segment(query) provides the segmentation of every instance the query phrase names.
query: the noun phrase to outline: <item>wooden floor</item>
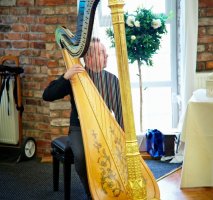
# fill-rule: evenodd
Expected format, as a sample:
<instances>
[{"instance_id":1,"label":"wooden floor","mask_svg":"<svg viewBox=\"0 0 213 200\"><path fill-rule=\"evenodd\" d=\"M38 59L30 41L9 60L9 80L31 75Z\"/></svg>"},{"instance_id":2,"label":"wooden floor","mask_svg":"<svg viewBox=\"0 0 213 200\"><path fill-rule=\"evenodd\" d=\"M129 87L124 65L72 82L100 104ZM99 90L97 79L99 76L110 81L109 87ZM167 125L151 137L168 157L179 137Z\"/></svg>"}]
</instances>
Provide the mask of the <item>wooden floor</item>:
<instances>
[{"instance_id":1,"label":"wooden floor","mask_svg":"<svg viewBox=\"0 0 213 200\"><path fill-rule=\"evenodd\" d=\"M194 188L180 189L181 169L178 170L170 175L158 181L158 183L160 190L160 194L161 200L213 200L213 187L199 188ZM145 152L140 152L144 160L145 159L152 159L150 155Z\"/></svg>"},{"instance_id":2,"label":"wooden floor","mask_svg":"<svg viewBox=\"0 0 213 200\"><path fill-rule=\"evenodd\" d=\"M179 170L164 178L159 181L158 180L158 184L160 189L161 196L161 200L213 200L213 187L200 188L196 188L180 189L180 183L181 173L181 169L179 169Z\"/></svg>"}]
</instances>

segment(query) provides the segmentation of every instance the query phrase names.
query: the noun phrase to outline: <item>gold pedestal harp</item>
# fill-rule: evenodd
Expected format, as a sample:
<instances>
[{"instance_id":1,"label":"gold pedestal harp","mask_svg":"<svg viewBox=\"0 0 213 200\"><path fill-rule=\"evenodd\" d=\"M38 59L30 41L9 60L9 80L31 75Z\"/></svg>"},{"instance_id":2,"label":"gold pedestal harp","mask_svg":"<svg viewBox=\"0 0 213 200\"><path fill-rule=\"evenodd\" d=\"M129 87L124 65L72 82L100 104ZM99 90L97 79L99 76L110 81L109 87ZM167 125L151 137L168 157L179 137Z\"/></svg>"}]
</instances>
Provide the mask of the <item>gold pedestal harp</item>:
<instances>
[{"instance_id":1,"label":"gold pedestal harp","mask_svg":"<svg viewBox=\"0 0 213 200\"><path fill-rule=\"evenodd\" d=\"M123 8L124 4L124 0L109 0L109 7L111 8L112 20L114 31L116 52L119 78L120 85L124 127L124 132L111 114L102 98L100 96L96 88L86 72L77 74L70 80L72 87L80 121L85 151L89 184L91 193L94 200L131 200L160 199L159 188L153 175L142 158L139 152L135 131L132 104L128 66L128 61L125 34ZM56 40L62 51L66 67L69 68L76 63L80 63L80 59L86 52L90 42L95 12L99 0L80 0L76 34L74 35L64 27L57 28L56 33Z\"/></svg>"}]
</instances>

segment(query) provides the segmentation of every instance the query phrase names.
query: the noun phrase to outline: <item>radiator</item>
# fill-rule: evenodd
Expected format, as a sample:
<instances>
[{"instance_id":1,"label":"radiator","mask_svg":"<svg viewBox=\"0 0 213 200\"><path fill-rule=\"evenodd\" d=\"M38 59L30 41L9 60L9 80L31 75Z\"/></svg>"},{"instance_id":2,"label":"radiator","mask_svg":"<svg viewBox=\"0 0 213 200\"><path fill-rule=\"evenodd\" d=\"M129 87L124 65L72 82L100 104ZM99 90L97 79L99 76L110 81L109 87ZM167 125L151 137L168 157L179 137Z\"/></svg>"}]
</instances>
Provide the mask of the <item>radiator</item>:
<instances>
[{"instance_id":1,"label":"radiator","mask_svg":"<svg viewBox=\"0 0 213 200\"><path fill-rule=\"evenodd\" d=\"M196 73L195 75L194 86L194 90L201 89L205 89L206 87L206 82L207 78L210 73L204 72L202 73Z\"/></svg>"},{"instance_id":2,"label":"radiator","mask_svg":"<svg viewBox=\"0 0 213 200\"><path fill-rule=\"evenodd\" d=\"M9 93L8 91L9 97L9 103L8 100L6 88L6 86L2 94L0 106L0 143L10 144L14 144L14 145L18 144L19 138L19 128L18 117L18 113L13 95L14 81L13 79L10 79L9 86ZM9 114L8 112L9 109Z\"/></svg>"}]
</instances>

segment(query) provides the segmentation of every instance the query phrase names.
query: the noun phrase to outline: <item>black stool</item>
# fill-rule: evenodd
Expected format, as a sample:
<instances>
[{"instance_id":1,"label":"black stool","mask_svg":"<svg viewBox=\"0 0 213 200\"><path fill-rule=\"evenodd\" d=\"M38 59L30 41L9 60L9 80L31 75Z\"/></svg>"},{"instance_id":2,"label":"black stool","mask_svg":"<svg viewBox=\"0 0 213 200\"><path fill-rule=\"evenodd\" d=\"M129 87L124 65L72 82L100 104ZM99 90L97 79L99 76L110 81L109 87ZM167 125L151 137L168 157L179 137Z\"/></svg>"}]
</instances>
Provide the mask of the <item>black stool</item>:
<instances>
[{"instance_id":1,"label":"black stool","mask_svg":"<svg viewBox=\"0 0 213 200\"><path fill-rule=\"evenodd\" d=\"M74 162L74 158L73 153L70 146L68 144L68 136L61 136L61 137L54 139L51 143L52 150L51 152L53 159L53 189L54 191L58 191L59 189L59 165L61 161L63 163L64 181L64 200L70 200L70 196L71 174L71 164L75 163Z\"/></svg>"}]
</instances>

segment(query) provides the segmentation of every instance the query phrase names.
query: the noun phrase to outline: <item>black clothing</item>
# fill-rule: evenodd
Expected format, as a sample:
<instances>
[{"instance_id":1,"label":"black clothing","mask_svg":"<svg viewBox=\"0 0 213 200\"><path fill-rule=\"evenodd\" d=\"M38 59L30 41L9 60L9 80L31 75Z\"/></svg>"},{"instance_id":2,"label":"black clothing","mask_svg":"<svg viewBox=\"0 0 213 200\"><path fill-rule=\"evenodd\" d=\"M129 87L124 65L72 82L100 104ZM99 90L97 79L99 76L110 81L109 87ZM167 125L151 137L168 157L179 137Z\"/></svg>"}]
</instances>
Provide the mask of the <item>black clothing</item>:
<instances>
[{"instance_id":1,"label":"black clothing","mask_svg":"<svg viewBox=\"0 0 213 200\"><path fill-rule=\"evenodd\" d=\"M87 68L85 68L96 87L106 103L109 109L114 112L116 120L120 125L123 128L122 112L121 103L119 84L118 78L114 75L104 70L100 72L96 73L92 71ZM74 100L73 93L71 88L70 81L63 78L65 77L61 76L60 75L59 79L52 81L49 85L45 90L43 94L43 99L46 101L52 101L57 100L63 98L68 95L70 95L70 100L72 108L72 111L70 117L70 126L80 126L80 123L78 117L77 109Z\"/></svg>"},{"instance_id":2,"label":"black clothing","mask_svg":"<svg viewBox=\"0 0 213 200\"><path fill-rule=\"evenodd\" d=\"M69 144L71 147L74 157L74 159L75 169L84 187L85 191L88 196L90 195L90 193L87 176L86 169L86 164L84 151L83 140L80 127L70 127L69 138Z\"/></svg>"},{"instance_id":3,"label":"black clothing","mask_svg":"<svg viewBox=\"0 0 213 200\"><path fill-rule=\"evenodd\" d=\"M74 100L73 93L71 87L70 81L65 79L63 76L61 76L56 80L52 81L49 85L45 90L43 94L43 99L46 101L52 101L64 98L65 96L70 95L70 100L72 108L72 111L70 117L70 126L80 126L80 123L78 117L76 106Z\"/></svg>"}]
</instances>

